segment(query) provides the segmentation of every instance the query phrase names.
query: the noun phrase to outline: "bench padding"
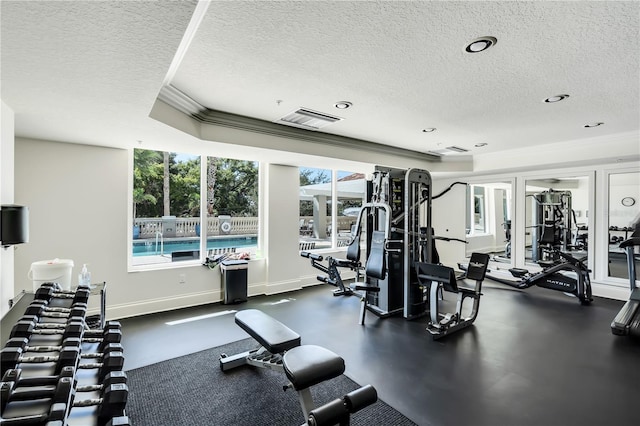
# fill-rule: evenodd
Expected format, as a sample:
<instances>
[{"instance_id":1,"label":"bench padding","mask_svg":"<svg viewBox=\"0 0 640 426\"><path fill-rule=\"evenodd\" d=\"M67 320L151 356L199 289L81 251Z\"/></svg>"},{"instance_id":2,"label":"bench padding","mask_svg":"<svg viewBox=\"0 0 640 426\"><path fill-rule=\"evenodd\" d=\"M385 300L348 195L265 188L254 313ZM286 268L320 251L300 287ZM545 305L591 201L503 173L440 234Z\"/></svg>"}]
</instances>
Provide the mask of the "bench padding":
<instances>
[{"instance_id":1,"label":"bench padding","mask_svg":"<svg viewBox=\"0 0 640 426\"><path fill-rule=\"evenodd\" d=\"M275 354L283 352L300 345L301 340L300 335L296 333L280 322L258 310L254 309L249 309L240 311L235 314L235 322L245 331L271 353Z\"/></svg>"},{"instance_id":2,"label":"bench padding","mask_svg":"<svg viewBox=\"0 0 640 426\"><path fill-rule=\"evenodd\" d=\"M283 357L283 365L286 376L291 382L295 390L301 390L313 386L322 382L336 377L343 373L345 369L345 364L343 359L331 351L322 347L311 345L302 345L294 348L286 352Z\"/></svg>"}]
</instances>

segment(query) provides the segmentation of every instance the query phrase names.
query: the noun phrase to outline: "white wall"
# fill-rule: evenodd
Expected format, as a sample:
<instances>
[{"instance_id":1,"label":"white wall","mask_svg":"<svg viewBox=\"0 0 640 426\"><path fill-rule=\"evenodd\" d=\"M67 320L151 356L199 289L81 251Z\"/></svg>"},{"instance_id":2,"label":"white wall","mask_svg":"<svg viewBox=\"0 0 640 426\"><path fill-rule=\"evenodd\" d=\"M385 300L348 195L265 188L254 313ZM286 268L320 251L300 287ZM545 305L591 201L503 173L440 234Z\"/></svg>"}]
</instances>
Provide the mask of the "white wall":
<instances>
[{"instance_id":1,"label":"white wall","mask_svg":"<svg viewBox=\"0 0 640 426\"><path fill-rule=\"evenodd\" d=\"M82 263L89 263L94 281L106 281L108 285L108 317L117 318L221 301L220 273L201 266L174 266L170 269L127 273L128 178L131 154L124 150L17 138L15 145L15 203L30 206L30 242L21 246L15 255L15 289L9 290L14 294L33 285L26 277L31 262L55 257L72 259L76 262L75 276ZM251 261L249 267L249 294L254 295L292 290L315 283L316 272L308 261L298 255L298 171L296 167L266 164L262 209L265 221L262 225L264 258ZM433 202L433 223L437 235L464 238L464 186L456 186L450 193ZM443 263L453 264L464 259L465 246L457 243L437 243ZM624 283L603 279L593 288L597 295L624 298ZM621 167L640 169L639 163L582 168L561 171L585 174L596 170L596 179L604 179L604 171ZM484 177L485 182L516 178L516 188L523 188L527 173ZM598 227L606 223L606 202L596 210L594 218L599 216ZM440 192L450 182L434 178L434 193ZM187 274L187 284L179 284L179 274ZM323 255L339 255L343 251L328 252Z\"/></svg>"},{"instance_id":2,"label":"white wall","mask_svg":"<svg viewBox=\"0 0 640 426\"><path fill-rule=\"evenodd\" d=\"M14 111L1 101L0 124L0 200L1 204L14 204ZM14 253L15 247L9 247L5 249L0 247L0 318L2 318L8 310L9 306L9 301L14 295Z\"/></svg>"},{"instance_id":3,"label":"white wall","mask_svg":"<svg viewBox=\"0 0 640 426\"><path fill-rule=\"evenodd\" d=\"M125 150L18 138L16 142L16 203L30 206L30 221L31 241L16 252L15 292L32 289L32 282L26 278L32 261L66 257L75 261L74 284L82 263L88 263L94 282L107 281L107 316L112 319L214 302L222 301L221 282L219 268L212 270L201 265L174 266L168 269L133 272L127 272L127 240L129 152ZM267 164L264 176L267 197L263 202L262 210L265 218L262 247L267 258L250 261L248 274L249 295L268 294L299 289L304 285L317 284L315 271L306 259L300 257L298 251L298 208L299 176L297 167L273 165ZM181 273L186 275L186 284L178 284ZM326 252L335 255L334 251Z\"/></svg>"},{"instance_id":4,"label":"white wall","mask_svg":"<svg viewBox=\"0 0 640 426\"><path fill-rule=\"evenodd\" d=\"M294 266L299 256L298 249L299 231L298 227L299 219L299 171L297 167L268 164L267 169L266 213L265 218L265 247L267 258L267 294L277 293L301 287L298 270Z\"/></svg>"}]
</instances>

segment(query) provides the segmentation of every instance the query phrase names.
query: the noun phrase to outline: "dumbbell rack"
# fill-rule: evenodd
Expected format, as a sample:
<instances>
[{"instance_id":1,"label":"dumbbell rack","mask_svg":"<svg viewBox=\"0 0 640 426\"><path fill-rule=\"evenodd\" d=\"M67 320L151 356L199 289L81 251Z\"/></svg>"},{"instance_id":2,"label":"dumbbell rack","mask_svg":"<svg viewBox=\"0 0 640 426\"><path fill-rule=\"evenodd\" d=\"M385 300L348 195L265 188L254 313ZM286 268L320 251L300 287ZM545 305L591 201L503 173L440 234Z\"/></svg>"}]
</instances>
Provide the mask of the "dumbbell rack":
<instances>
[{"instance_id":1,"label":"dumbbell rack","mask_svg":"<svg viewBox=\"0 0 640 426\"><path fill-rule=\"evenodd\" d=\"M90 426L124 426L130 424L124 410L128 394L126 375L122 370L124 360L119 322L104 321L104 285L96 291L101 293L100 329L89 329L86 324L86 308L91 289L87 286L80 286L74 291L63 291L57 284L45 283L35 292L33 301L24 311L24 315L15 322L1 352L1 384L0 425Z\"/></svg>"}]
</instances>

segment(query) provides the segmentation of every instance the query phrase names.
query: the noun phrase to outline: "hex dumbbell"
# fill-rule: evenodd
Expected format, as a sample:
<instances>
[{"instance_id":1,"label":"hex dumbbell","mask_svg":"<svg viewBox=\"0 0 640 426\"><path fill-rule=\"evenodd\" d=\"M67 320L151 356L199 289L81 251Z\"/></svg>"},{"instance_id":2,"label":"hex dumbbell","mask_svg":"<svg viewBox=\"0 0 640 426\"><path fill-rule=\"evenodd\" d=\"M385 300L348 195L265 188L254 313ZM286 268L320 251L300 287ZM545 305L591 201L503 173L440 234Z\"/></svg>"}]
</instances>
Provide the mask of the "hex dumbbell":
<instances>
[{"instance_id":1,"label":"hex dumbbell","mask_svg":"<svg viewBox=\"0 0 640 426\"><path fill-rule=\"evenodd\" d=\"M91 292L90 288L86 286L79 287L74 291L62 291L58 287L51 285L46 285L50 283L45 283L37 289L34 295L34 300L38 300L51 301L51 299L68 299L72 301L71 303L87 303Z\"/></svg>"},{"instance_id":2,"label":"hex dumbbell","mask_svg":"<svg viewBox=\"0 0 640 426\"><path fill-rule=\"evenodd\" d=\"M26 356L21 347L5 347L0 352L0 366L3 376L7 370L16 368L19 363L55 363L55 374L59 374L63 367L71 366L76 368L79 363L80 357L80 348L76 346L66 346L61 348L56 355Z\"/></svg>"},{"instance_id":3,"label":"hex dumbbell","mask_svg":"<svg viewBox=\"0 0 640 426\"><path fill-rule=\"evenodd\" d=\"M24 352L56 352L62 350L63 347L71 346L81 348L82 339L73 337L64 340L61 345L43 346L29 346L29 341L25 338L11 338L6 342L5 347L19 347ZM123 351L123 347L121 343L112 343L102 341L98 349L98 352L92 353L81 353L81 358L101 358L104 352Z\"/></svg>"},{"instance_id":4,"label":"hex dumbbell","mask_svg":"<svg viewBox=\"0 0 640 426\"><path fill-rule=\"evenodd\" d=\"M70 366L79 369L96 369L99 380L107 376L110 372L123 370L124 362L124 357L121 346L117 350L81 355L79 346L66 346L61 348L57 355L29 356L25 355L21 347L5 347L0 353L2 374L11 369L15 369L19 364L26 363L55 363L55 370L54 374L59 374L63 367ZM80 363L80 358L88 358L96 360L98 362Z\"/></svg>"},{"instance_id":5,"label":"hex dumbbell","mask_svg":"<svg viewBox=\"0 0 640 426\"><path fill-rule=\"evenodd\" d=\"M6 371L2 377L2 382L14 382L18 386L44 386L57 384L60 378L65 377L75 378L76 369L72 366L67 366L62 368L59 374L46 376L22 377L22 369L10 369Z\"/></svg>"},{"instance_id":6,"label":"hex dumbbell","mask_svg":"<svg viewBox=\"0 0 640 426\"><path fill-rule=\"evenodd\" d=\"M25 388L16 386L15 382L4 382L0 383L2 419L2 424L43 424L48 421L64 420L68 415L72 403L74 380L69 377L61 377L55 385ZM29 406L28 401L33 401L33 405ZM30 408L25 414L25 407Z\"/></svg>"},{"instance_id":7,"label":"hex dumbbell","mask_svg":"<svg viewBox=\"0 0 640 426\"><path fill-rule=\"evenodd\" d=\"M52 307L48 306L47 302L40 300L35 300L25 309L25 315L33 315L42 318L42 317L59 318L79 317L86 318L87 304L85 303L74 303L70 308Z\"/></svg>"},{"instance_id":8,"label":"hex dumbbell","mask_svg":"<svg viewBox=\"0 0 640 426\"><path fill-rule=\"evenodd\" d=\"M61 377L55 385L28 387L16 386L16 382L4 382L0 383L0 397L1 405L2 423L13 424L43 424L46 422L62 420L66 419L70 410L74 395L73 388L75 384L73 378L67 377ZM47 410L28 414L24 414L24 408L27 404L27 401L36 401L41 402L47 398L49 401L49 405ZM13 406L17 409L12 410Z\"/></svg>"},{"instance_id":9,"label":"hex dumbbell","mask_svg":"<svg viewBox=\"0 0 640 426\"><path fill-rule=\"evenodd\" d=\"M75 317L69 319L66 324L54 323L37 323L37 317L30 316L26 316L15 324L11 332L10 337L29 337L34 334L61 335L63 339L70 337L77 337L87 341L92 338L95 343L103 340L112 343L120 343L122 335L120 323L116 321L108 321L105 325L105 329L86 329L84 321L79 320Z\"/></svg>"},{"instance_id":10,"label":"hex dumbbell","mask_svg":"<svg viewBox=\"0 0 640 426\"><path fill-rule=\"evenodd\" d=\"M97 406L98 425L105 425L115 417L124 416L124 412L128 397L128 387L126 383L112 383L107 386L103 386L100 398L81 400L74 400L71 408Z\"/></svg>"},{"instance_id":11,"label":"hex dumbbell","mask_svg":"<svg viewBox=\"0 0 640 426\"><path fill-rule=\"evenodd\" d=\"M105 375L101 382L96 384L90 385L76 386L76 392L102 392L106 388L113 384L119 383L122 384L127 384L127 376L125 372L121 370L116 371L112 371Z\"/></svg>"}]
</instances>

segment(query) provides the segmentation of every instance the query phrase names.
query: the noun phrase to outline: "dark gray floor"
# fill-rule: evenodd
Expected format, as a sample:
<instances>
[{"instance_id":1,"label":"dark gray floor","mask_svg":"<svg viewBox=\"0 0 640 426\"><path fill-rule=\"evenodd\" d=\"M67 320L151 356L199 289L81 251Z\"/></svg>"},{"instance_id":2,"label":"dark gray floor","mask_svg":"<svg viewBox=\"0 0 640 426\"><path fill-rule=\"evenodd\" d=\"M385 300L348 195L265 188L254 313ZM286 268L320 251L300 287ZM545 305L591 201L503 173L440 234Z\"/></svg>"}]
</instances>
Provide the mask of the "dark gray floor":
<instances>
[{"instance_id":1,"label":"dark gray floor","mask_svg":"<svg viewBox=\"0 0 640 426\"><path fill-rule=\"evenodd\" d=\"M380 319L369 313L365 327L357 325L359 301L356 297L333 297L328 286L318 286L286 294L256 297L240 305L212 305L123 320L124 345L126 353L126 370L248 337L234 322L232 314L174 325L165 325L170 321L234 309L258 308L268 313L301 334L303 344L316 344L334 351L346 359L346 375L362 385L369 383L376 387L382 399L420 425L638 425L638 404L640 377L640 343L612 335L609 324L624 302L597 298L591 306L581 306L576 299L554 291L537 288L520 291L485 281L479 315L474 326L439 341L433 341L425 329L426 319L406 321L401 318ZM278 398L274 395L256 397Z\"/></svg>"}]
</instances>

